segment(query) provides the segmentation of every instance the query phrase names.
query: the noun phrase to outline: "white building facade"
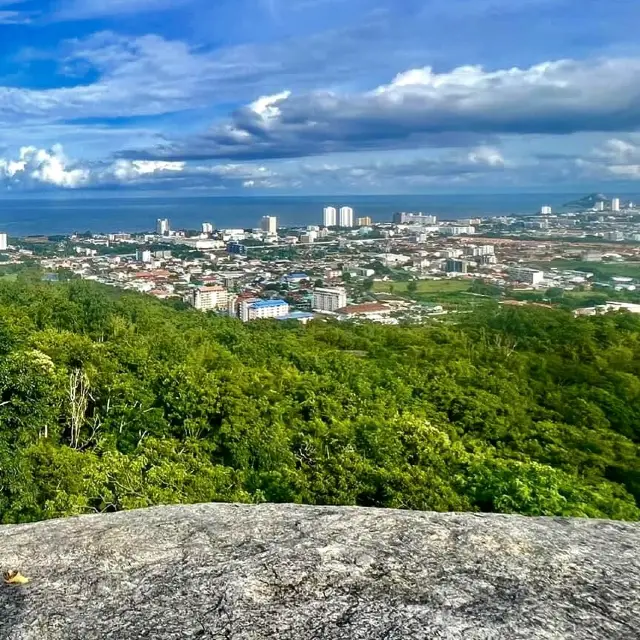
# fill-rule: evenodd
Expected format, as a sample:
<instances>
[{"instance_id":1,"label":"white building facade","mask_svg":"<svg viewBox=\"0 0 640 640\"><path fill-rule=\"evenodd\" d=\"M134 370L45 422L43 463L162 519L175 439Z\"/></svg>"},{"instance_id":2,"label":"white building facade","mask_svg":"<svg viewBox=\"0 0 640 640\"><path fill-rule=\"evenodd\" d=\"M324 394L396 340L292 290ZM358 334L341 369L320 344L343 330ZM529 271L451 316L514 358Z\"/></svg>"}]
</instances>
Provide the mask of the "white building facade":
<instances>
[{"instance_id":1,"label":"white building facade","mask_svg":"<svg viewBox=\"0 0 640 640\"><path fill-rule=\"evenodd\" d=\"M149 250L138 249L136 252L136 260L143 263L148 264L153 261L153 256L151 251Z\"/></svg>"},{"instance_id":2,"label":"white building facade","mask_svg":"<svg viewBox=\"0 0 640 640\"><path fill-rule=\"evenodd\" d=\"M312 308L314 310L320 311L333 312L346 306L347 304L347 297L345 289L335 288L316 288L313 293Z\"/></svg>"},{"instance_id":3,"label":"white building facade","mask_svg":"<svg viewBox=\"0 0 640 640\"><path fill-rule=\"evenodd\" d=\"M509 269L509 274L512 279L516 281L533 285L537 285L544 281L544 272L535 269L523 267L514 267Z\"/></svg>"},{"instance_id":4,"label":"white building facade","mask_svg":"<svg viewBox=\"0 0 640 640\"><path fill-rule=\"evenodd\" d=\"M433 215L426 215L422 213L406 212L396 212L393 217L394 224L412 224L426 226L431 226L437 224L437 217Z\"/></svg>"},{"instance_id":5,"label":"white building facade","mask_svg":"<svg viewBox=\"0 0 640 640\"><path fill-rule=\"evenodd\" d=\"M482 245L480 246L476 246L471 248L471 256L476 257L494 255L495 253L495 247L492 245Z\"/></svg>"},{"instance_id":6,"label":"white building facade","mask_svg":"<svg viewBox=\"0 0 640 640\"><path fill-rule=\"evenodd\" d=\"M325 207L323 210L323 227L333 227L337 226L337 209L334 207Z\"/></svg>"},{"instance_id":7,"label":"white building facade","mask_svg":"<svg viewBox=\"0 0 640 640\"><path fill-rule=\"evenodd\" d=\"M277 218L274 216L264 216L261 220L261 230L268 235L277 235Z\"/></svg>"},{"instance_id":8,"label":"white building facade","mask_svg":"<svg viewBox=\"0 0 640 640\"><path fill-rule=\"evenodd\" d=\"M354 225L354 213L352 207L341 207L339 214L339 227L352 228Z\"/></svg>"},{"instance_id":9,"label":"white building facade","mask_svg":"<svg viewBox=\"0 0 640 640\"><path fill-rule=\"evenodd\" d=\"M157 219L156 230L157 235L166 236L164 235L169 235L170 229L170 225L169 220L165 218L166 219Z\"/></svg>"},{"instance_id":10,"label":"white building facade","mask_svg":"<svg viewBox=\"0 0 640 640\"><path fill-rule=\"evenodd\" d=\"M283 300L262 300L250 299L241 301L239 308L240 319L244 322L248 322L253 320L275 318L286 316L289 314L289 305Z\"/></svg>"},{"instance_id":11,"label":"white building facade","mask_svg":"<svg viewBox=\"0 0 640 640\"><path fill-rule=\"evenodd\" d=\"M220 286L209 286L205 287L198 287L191 292L189 302L194 308L202 311L227 310L229 305L229 292Z\"/></svg>"},{"instance_id":12,"label":"white building facade","mask_svg":"<svg viewBox=\"0 0 640 640\"><path fill-rule=\"evenodd\" d=\"M439 232L443 235L451 236L470 235L474 235L476 230L474 226L443 226L439 228Z\"/></svg>"}]
</instances>

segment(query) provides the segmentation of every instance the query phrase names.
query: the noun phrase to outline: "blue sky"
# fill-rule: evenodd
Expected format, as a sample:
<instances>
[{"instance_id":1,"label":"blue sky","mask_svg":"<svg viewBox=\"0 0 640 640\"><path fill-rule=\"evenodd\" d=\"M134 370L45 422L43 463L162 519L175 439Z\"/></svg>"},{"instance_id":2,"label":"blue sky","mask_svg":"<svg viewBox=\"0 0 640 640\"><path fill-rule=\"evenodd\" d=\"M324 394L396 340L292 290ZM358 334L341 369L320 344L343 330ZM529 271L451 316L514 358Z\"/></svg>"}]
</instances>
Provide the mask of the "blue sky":
<instances>
[{"instance_id":1,"label":"blue sky","mask_svg":"<svg viewBox=\"0 0 640 640\"><path fill-rule=\"evenodd\" d=\"M226 194L387 193L613 190L634 192L640 185L640 44L640 2L633 0L189 0L0 0L0 192L87 189L165 189Z\"/></svg>"}]
</instances>

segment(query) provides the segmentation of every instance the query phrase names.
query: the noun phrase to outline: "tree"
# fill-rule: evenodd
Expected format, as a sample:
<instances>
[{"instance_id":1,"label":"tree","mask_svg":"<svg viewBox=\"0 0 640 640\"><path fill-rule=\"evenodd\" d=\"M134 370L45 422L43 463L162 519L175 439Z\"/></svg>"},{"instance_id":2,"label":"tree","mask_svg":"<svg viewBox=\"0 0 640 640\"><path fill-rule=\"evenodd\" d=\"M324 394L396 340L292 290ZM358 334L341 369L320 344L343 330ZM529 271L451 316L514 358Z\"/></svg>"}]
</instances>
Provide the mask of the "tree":
<instances>
[{"instance_id":1,"label":"tree","mask_svg":"<svg viewBox=\"0 0 640 640\"><path fill-rule=\"evenodd\" d=\"M347 504L395 508L480 511L640 520L640 317L625 313L578 319L564 309L483 307L439 322L415 326L387 326L368 322L250 323L190 311L178 305L80 280L50 284L26 277L16 282L0 281L0 522L13 522L173 503L220 500Z\"/></svg>"},{"instance_id":2,"label":"tree","mask_svg":"<svg viewBox=\"0 0 640 640\"><path fill-rule=\"evenodd\" d=\"M557 287L552 287L547 290L545 294L548 299L554 301L561 300L565 295L564 289Z\"/></svg>"}]
</instances>

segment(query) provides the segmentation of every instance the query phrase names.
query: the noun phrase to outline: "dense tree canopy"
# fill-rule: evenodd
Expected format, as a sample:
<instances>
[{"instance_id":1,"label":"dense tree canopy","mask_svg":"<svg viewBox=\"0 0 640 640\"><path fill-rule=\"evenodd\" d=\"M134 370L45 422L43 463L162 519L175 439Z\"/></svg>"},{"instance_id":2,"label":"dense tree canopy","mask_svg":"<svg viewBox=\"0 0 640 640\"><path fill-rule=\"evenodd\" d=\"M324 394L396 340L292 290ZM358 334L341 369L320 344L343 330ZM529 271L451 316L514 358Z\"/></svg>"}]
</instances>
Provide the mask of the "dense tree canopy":
<instances>
[{"instance_id":1,"label":"dense tree canopy","mask_svg":"<svg viewBox=\"0 0 640 640\"><path fill-rule=\"evenodd\" d=\"M15 282L0 282L0 520L5 523L181 502L234 501L341 504L433 510L471 510L628 519L640 519L640 318L624 313L576 319L570 313L539 308L493 310L456 315L454 321L421 326L394 327L314 322L307 326L265 321L247 325L81 281L46 283L22 276Z\"/></svg>"}]
</instances>

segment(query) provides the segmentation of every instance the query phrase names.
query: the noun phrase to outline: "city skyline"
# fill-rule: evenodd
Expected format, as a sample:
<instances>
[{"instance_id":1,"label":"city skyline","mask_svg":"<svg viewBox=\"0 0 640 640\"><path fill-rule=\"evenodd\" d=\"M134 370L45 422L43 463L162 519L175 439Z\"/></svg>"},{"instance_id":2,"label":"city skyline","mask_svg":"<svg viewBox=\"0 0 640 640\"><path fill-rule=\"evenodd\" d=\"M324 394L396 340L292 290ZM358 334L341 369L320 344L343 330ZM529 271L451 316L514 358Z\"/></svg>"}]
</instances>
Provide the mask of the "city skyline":
<instances>
[{"instance_id":1,"label":"city skyline","mask_svg":"<svg viewBox=\"0 0 640 640\"><path fill-rule=\"evenodd\" d=\"M606 3L589 0L581 4L579 20L570 0L527 0L518 4L500 0L237 0L212 3L203 0L0 0L0 195L81 190L172 191L235 195L276 194L352 194L554 190L635 192L640 184L640 46L633 32L620 27L640 22L640 5L630 0Z\"/></svg>"}]
</instances>

